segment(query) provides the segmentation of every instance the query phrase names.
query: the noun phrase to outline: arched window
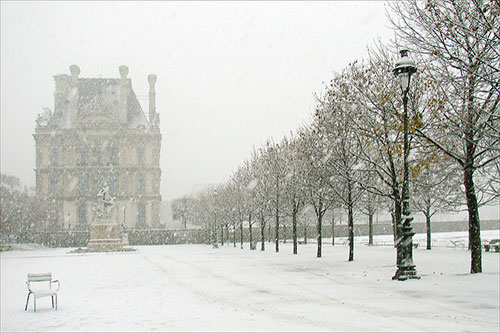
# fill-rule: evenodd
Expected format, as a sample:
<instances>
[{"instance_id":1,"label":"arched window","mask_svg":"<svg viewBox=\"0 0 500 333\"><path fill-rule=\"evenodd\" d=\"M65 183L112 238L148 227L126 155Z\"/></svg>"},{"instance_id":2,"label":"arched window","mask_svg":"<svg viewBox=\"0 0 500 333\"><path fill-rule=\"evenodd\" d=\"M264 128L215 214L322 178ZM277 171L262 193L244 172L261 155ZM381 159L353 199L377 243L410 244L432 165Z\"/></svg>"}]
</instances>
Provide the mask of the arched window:
<instances>
[{"instance_id":1,"label":"arched window","mask_svg":"<svg viewBox=\"0 0 500 333\"><path fill-rule=\"evenodd\" d=\"M85 197L87 194L87 188L88 178L88 174L84 173L80 173L78 176L78 189L77 187L79 197Z\"/></svg>"},{"instance_id":2,"label":"arched window","mask_svg":"<svg viewBox=\"0 0 500 333\"><path fill-rule=\"evenodd\" d=\"M144 147L138 147L137 150L137 165L144 165L145 161L145 154Z\"/></svg>"},{"instance_id":3,"label":"arched window","mask_svg":"<svg viewBox=\"0 0 500 333\"><path fill-rule=\"evenodd\" d=\"M138 203L137 206L137 228L142 229L147 227L146 220L146 210L145 203Z\"/></svg>"},{"instance_id":4,"label":"arched window","mask_svg":"<svg viewBox=\"0 0 500 333\"><path fill-rule=\"evenodd\" d=\"M57 194L58 188L58 175L56 174L52 174L50 175L49 186L49 193L53 195Z\"/></svg>"},{"instance_id":5,"label":"arched window","mask_svg":"<svg viewBox=\"0 0 500 333\"><path fill-rule=\"evenodd\" d=\"M80 204L78 207L78 221L77 228L81 229L85 229L87 226L87 212L86 205L84 204Z\"/></svg>"},{"instance_id":6,"label":"arched window","mask_svg":"<svg viewBox=\"0 0 500 333\"><path fill-rule=\"evenodd\" d=\"M58 152L57 148L51 148L50 153L50 165L53 166L57 166L58 164Z\"/></svg>"},{"instance_id":7,"label":"arched window","mask_svg":"<svg viewBox=\"0 0 500 333\"><path fill-rule=\"evenodd\" d=\"M87 166L87 150L83 148L81 148L78 150L77 161L77 166Z\"/></svg>"},{"instance_id":8,"label":"arched window","mask_svg":"<svg viewBox=\"0 0 500 333\"><path fill-rule=\"evenodd\" d=\"M138 194L142 194L145 193L145 178L143 173L138 173L136 177L137 185L137 192Z\"/></svg>"}]
</instances>

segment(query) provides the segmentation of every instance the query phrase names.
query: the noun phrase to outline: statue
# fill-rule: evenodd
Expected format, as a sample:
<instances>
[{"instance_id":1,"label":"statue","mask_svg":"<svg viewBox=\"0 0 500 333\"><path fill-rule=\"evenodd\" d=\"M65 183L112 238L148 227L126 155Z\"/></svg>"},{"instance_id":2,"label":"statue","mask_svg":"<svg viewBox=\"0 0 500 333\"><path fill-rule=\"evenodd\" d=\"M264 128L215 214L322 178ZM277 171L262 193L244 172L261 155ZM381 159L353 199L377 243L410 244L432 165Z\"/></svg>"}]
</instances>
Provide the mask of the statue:
<instances>
[{"instance_id":1,"label":"statue","mask_svg":"<svg viewBox=\"0 0 500 333\"><path fill-rule=\"evenodd\" d=\"M99 191L97 195L98 199L96 207L97 215L98 218L110 218L111 214L111 210L114 205L114 198L112 198L109 194L109 188L110 187L105 184L103 188Z\"/></svg>"},{"instance_id":2,"label":"statue","mask_svg":"<svg viewBox=\"0 0 500 333\"><path fill-rule=\"evenodd\" d=\"M52 112L50 108L44 107L43 108L43 113L38 115L36 119L36 122L39 127L47 127L49 123L51 116Z\"/></svg>"},{"instance_id":3,"label":"statue","mask_svg":"<svg viewBox=\"0 0 500 333\"><path fill-rule=\"evenodd\" d=\"M65 217L65 224L69 230L70 228L71 230L71 214L68 212Z\"/></svg>"},{"instance_id":4,"label":"statue","mask_svg":"<svg viewBox=\"0 0 500 333\"><path fill-rule=\"evenodd\" d=\"M117 218L116 213L115 198L111 197L109 193L109 188L107 184L104 184L103 188L97 193L97 200L94 206L94 220L90 227L90 238L87 244L87 249L81 251L90 252L125 251L133 251L134 249L128 248L124 248L124 245L128 245L128 239L127 235L123 235L123 232Z\"/></svg>"},{"instance_id":5,"label":"statue","mask_svg":"<svg viewBox=\"0 0 500 333\"><path fill-rule=\"evenodd\" d=\"M154 127L157 128L159 127L160 121L160 114L158 113L155 114L154 123Z\"/></svg>"}]
</instances>

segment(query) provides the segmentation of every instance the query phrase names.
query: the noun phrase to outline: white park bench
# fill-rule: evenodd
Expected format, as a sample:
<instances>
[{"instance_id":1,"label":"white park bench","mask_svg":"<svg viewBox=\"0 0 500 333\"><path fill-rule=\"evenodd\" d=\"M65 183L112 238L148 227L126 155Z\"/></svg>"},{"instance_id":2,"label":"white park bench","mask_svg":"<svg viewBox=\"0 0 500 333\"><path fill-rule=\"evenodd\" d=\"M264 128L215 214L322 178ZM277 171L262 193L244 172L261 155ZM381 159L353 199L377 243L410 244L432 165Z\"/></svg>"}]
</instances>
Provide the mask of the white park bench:
<instances>
[{"instance_id":1,"label":"white park bench","mask_svg":"<svg viewBox=\"0 0 500 333\"><path fill-rule=\"evenodd\" d=\"M33 295L34 312L36 312L36 298L46 297L50 296L52 300L52 308L55 308L57 311L57 292L60 288L60 284L58 280L52 280L52 273L32 274L28 273L28 278L26 282L28 289L28 294L26 302L25 311L27 310L30 295ZM53 290L52 285L52 284L57 283L57 288Z\"/></svg>"}]
</instances>

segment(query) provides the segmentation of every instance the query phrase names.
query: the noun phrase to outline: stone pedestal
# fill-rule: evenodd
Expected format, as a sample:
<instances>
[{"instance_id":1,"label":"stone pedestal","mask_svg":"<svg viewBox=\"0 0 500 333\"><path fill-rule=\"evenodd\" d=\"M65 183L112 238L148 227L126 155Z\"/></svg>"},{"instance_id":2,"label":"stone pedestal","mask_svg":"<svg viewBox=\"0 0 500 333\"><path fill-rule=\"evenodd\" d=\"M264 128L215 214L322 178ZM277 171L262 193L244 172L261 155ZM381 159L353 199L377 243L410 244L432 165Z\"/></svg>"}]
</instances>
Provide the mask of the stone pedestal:
<instances>
[{"instance_id":1,"label":"stone pedestal","mask_svg":"<svg viewBox=\"0 0 500 333\"><path fill-rule=\"evenodd\" d=\"M116 222L111 219L96 219L93 224L90 225L90 239L87 245L88 250L101 251L105 251L122 250L124 245L122 239L121 230L119 226Z\"/></svg>"},{"instance_id":2,"label":"stone pedestal","mask_svg":"<svg viewBox=\"0 0 500 333\"><path fill-rule=\"evenodd\" d=\"M128 235L126 234L122 236L122 242L123 246L128 246L129 244Z\"/></svg>"},{"instance_id":3,"label":"stone pedestal","mask_svg":"<svg viewBox=\"0 0 500 333\"><path fill-rule=\"evenodd\" d=\"M118 219L117 208L114 204L114 199L109 196L109 188L106 184L99 192L97 195L98 199L94 206L94 217L90 227L90 238L85 249L79 248L70 252L75 253L100 252L127 251L135 251L135 249L123 246L128 244L128 239L125 226L121 227L118 223Z\"/></svg>"}]
</instances>

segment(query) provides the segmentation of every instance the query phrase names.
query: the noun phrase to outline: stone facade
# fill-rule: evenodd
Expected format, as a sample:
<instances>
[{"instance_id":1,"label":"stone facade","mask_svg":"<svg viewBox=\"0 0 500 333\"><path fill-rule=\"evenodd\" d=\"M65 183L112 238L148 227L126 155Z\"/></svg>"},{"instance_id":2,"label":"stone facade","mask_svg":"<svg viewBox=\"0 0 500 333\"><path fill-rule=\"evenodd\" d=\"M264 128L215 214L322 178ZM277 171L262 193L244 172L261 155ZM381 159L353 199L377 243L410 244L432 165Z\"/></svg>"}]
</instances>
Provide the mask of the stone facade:
<instances>
[{"instance_id":1,"label":"stone facade","mask_svg":"<svg viewBox=\"0 0 500 333\"><path fill-rule=\"evenodd\" d=\"M55 76L54 112L47 108L38 116L34 138L36 145L36 187L37 195L51 200L57 204L57 224L65 229L87 229L94 219L95 212L93 208L97 194L104 185L108 185L118 213L118 223L131 228L160 228L160 209L161 203L160 186L161 170L159 164L161 137L159 126L159 115L156 111L155 94L156 75L149 75L149 118L145 115L133 90L126 66L119 66L120 79L79 78L80 70L77 65L71 65L71 75L63 74Z\"/></svg>"}]
</instances>

